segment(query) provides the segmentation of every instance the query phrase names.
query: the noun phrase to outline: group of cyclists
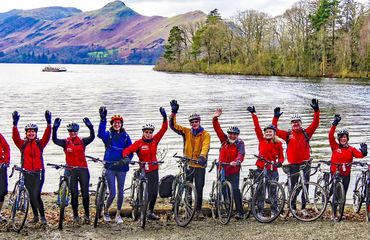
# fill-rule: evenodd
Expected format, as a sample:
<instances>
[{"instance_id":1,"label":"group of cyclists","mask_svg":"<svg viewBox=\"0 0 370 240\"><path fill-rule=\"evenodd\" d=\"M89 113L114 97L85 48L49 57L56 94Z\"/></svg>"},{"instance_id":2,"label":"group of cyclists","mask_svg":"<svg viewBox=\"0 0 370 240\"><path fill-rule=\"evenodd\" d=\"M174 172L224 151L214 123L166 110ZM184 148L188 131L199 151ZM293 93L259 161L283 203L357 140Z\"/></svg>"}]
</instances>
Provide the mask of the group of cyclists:
<instances>
[{"instance_id":1,"label":"group of cyclists","mask_svg":"<svg viewBox=\"0 0 370 240\"><path fill-rule=\"evenodd\" d=\"M119 214L123 204L124 188L126 174L129 170L129 164L135 152L141 162L151 163L157 161L157 147L169 127L183 138L183 156L194 161L189 162L190 171L186 175L187 181L194 182L197 194L196 216L199 220L205 217L202 212L203 192L205 181L205 174L210 146L210 133L201 126L201 115L195 113L190 115L188 119L190 127L181 125L177 122L176 117L180 106L175 99L170 102L171 114L168 118L165 109L161 107L159 111L163 119L161 129L154 134L155 126L149 122L142 127L142 137L133 142L123 126L125 121L121 115L114 115L109 119L110 126L107 130L107 107L99 107L100 122L97 136L103 141L105 148L104 158L109 192L104 211L104 221L109 222L113 221L108 211L117 196L117 214L114 221L118 224L124 222ZM14 110L12 137L14 142L21 154L21 165L25 171L25 185L28 190L35 223L47 224L41 193L45 178L45 171L43 159L43 150L48 143L51 135L54 143L63 148L66 158L67 169L65 174L69 176L70 182L71 203L73 211L73 219L77 222L81 220L78 213L78 206L79 184L82 197L84 212L83 219L85 223L90 223L89 200L89 192L90 176L85 154L86 147L95 139L94 127L88 118L84 118L83 122L90 131L90 136L82 138L78 134L80 127L76 122L67 123L67 128L69 136L63 139L58 138L57 131L61 124L61 118L56 118L52 126L52 117L50 111L45 111L45 118L47 125L42 137L38 138L38 128L36 124L30 123L25 126L25 137L21 138L18 128L19 113ZM313 122L306 128L302 128L302 119L300 115L294 113L290 118L291 128L286 131L279 129L278 124L279 117L283 114L279 107L275 107L272 123L261 129L255 106L250 106L246 109L251 115L255 128L255 133L259 142L258 149L260 158L256 161L257 173L262 172L265 166L265 162L261 158L269 162L268 169L268 176L276 181L280 178L277 169L284 163L284 152L281 140L286 142L286 155L293 187L297 182L299 177L293 174L300 171L300 166L311 157L310 140L319 125L320 115L318 99L312 99L311 106L314 111ZM239 138L240 130L236 125L228 127L225 134L220 125L219 118L222 114L222 109L218 108L214 113L212 122L214 130L221 144L219 155L219 162L229 164L224 167L226 179L231 183L236 209L235 219L244 219L242 197L239 185L240 181L240 167L245 155L245 146L243 140ZM334 136L337 126L341 120L340 115L335 115L329 133L329 141L332 152L331 161L331 174L336 171L336 163L351 163L354 158L362 158L367 156L367 145L361 142L359 150L349 145L349 134L347 130L340 130L337 134L337 142ZM10 163L10 148L4 137L0 133L0 221L6 221L1 215L4 199L8 191L8 182L7 169ZM153 212L158 194L159 177L158 170L160 166L153 164L145 164L145 171L148 182L148 219L153 220L161 219ZM349 185L351 167L340 169L346 193ZM308 171L305 177L308 182L310 175Z\"/></svg>"}]
</instances>

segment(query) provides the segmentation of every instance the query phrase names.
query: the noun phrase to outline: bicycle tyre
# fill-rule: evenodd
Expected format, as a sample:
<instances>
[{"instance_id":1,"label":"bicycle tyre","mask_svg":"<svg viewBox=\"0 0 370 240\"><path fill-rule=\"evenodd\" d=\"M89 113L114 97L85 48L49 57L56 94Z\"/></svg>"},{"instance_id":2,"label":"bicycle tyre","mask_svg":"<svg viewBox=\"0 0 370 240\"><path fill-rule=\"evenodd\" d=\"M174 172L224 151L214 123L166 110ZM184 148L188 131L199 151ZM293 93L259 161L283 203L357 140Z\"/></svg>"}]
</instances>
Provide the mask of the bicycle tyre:
<instances>
[{"instance_id":1,"label":"bicycle tyre","mask_svg":"<svg viewBox=\"0 0 370 240\"><path fill-rule=\"evenodd\" d=\"M210 195L210 200L211 212L213 219L216 219L218 215L218 211L217 206L218 206L217 199L217 194L216 181L213 181L212 185L212 189Z\"/></svg>"},{"instance_id":2,"label":"bicycle tyre","mask_svg":"<svg viewBox=\"0 0 370 240\"><path fill-rule=\"evenodd\" d=\"M361 209L363 198L362 200L362 195L364 186L363 184L362 177L356 179L355 187L353 191L353 210L355 213L359 213Z\"/></svg>"},{"instance_id":3,"label":"bicycle tyre","mask_svg":"<svg viewBox=\"0 0 370 240\"><path fill-rule=\"evenodd\" d=\"M370 185L368 184L366 184L365 197L366 203L365 201L366 208L365 212L366 222L370 222Z\"/></svg>"},{"instance_id":4,"label":"bicycle tyre","mask_svg":"<svg viewBox=\"0 0 370 240\"><path fill-rule=\"evenodd\" d=\"M192 220L194 216L197 203L197 193L195 188L193 184L188 182L182 183L179 182L176 186L177 188L178 189L174 191L178 194L175 196L174 209L174 218L177 225L182 227L186 227ZM183 216L183 212L184 214L185 212L184 217Z\"/></svg>"},{"instance_id":5,"label":"bicycle tyre","mask_svg":"<svg viewBox=\"0 0 370 240\"><path fill-rule=\"evenodd\" d=\"M326 194L327 199L329 195L329 191L328 189L329 185L329 181L322 177L320 177L319 179L318 177L317 184L324 190ZM314 204L316 211L319 211L319 209L318 207L322 201L322 199L320 201L320 195L321 197L324 197L319 194L321 194L320 190L319 188L315 188L314 193L316 197L314 199Z\"/></svg>"},{"instance_id":6,"label":"bicycle tyre","mask_svg":"<svg viewBox=\"0 0 370 240\"><path fill-rule=\"evenodd\" d=\"M136 180L132 180L131 189L131 193L130 191L131 197L131 206L132 212L131 210L132 217L134 221L137 221L139 217L138 214L139 210L138 206L139 206L138 186L137 182Z\"/></svg>"},{"instance_id":7,"label":"bicycle tyre","mask_svg":"<svg viewBox=\"0 0 370 240\"><path fill-rule=\"evenodd\" d=\"M289 202L290 209L293 216L300 221L309 222L313 221L321 217L324 213L326 209L327 205L327 196L325 190L321 186L316 183L312 182L308 182L304 185L307 185L308 197L313 195L315 199L307 200L303 201L302 192L304 192L302 183L295 186L290 197ZM304 210L305 209L308 214L306 216L303 211L299 211L297 208L297 203L299 203L298 199L301 199L302 206L299 210ZM309 206L307 211L307 204L312 204L315 206ZM316 188L316 192L314 194L310 194L310 192L315 191ZM305 197L306 194L303 193ZM319 201L321 198L321 202Z\"/></svg>"},{"instance_id":8,"label":"bicycle tyre","mask_svg":"<svg viewBox=\"0 0 370 240\"><path fill-rule=\"evenodd\" d=\"M67 183L66 181L62 181L61 186L60 184L59 190L58 192L60 201L59 210L59 216L58 229L63 229L63 223L65 215L66 200L67 192Z\"/></svg>"},{"instance_id":9,"label":"bicycle tyre","mask_svg":"<svg viewBox=\"0 0 370 240\"><path fill-rule=\"evenodd\" d=\"M253 195L252 200L252 212L257 221L261 223L269 223L273 221L279 217L284 207L285 203L285 195L284 190L280 183L275 181L271 180L266 185L266 187L268 198L264 197L263 202L263 213L257 212L259 207L258 206L258 202L264 189L264 184L259 184ZM275 211L273 208L274 198L273 200L271 191L276 188L275 199L277 205ZM264 206L269 206L269 209L268 209ZM266 196L263 193L262 196Z\"/></svg>"},{"instance_id":10,"label":"bicycle tyre","mask_svg":"<svg viewBox=\"0 0 370 240\"><path fill-rule=\"evenodd\" d=\"M140 224L141 228L145 228L147 215L148 199L148 193L147 182L143 181L141 183L140 193L141 192L139 200L139 204L140 220Z\"/></svg>"},{"instance_id":11,"label":"bicycle tyre","mask_svg":"<svg viewBox=\"0 0 370 240\"><path fill-rule=\"evenodd\" d=\"M253 185L251 181L244 181L242 188L242 198L243 210L245 215L245 219L249 218L250 215L252 211L251 210L251 206L253 194Z\"/></svg>"},{"instance_id":12,"label":"bicycle tyre","mask_svg":"<svg viewBox=\"0 0 370 240\"><path fill-rule=\"evenodd\" d=\"M18 192L19 193L14 195L15 198L11 209L11 217L13 230L19 233L22 229L24 226L28 213L30 201L29 197L29 193L27 189L23 188Z\"/></svg>"},{"instance_id":13,"label":"bicycle tyre","mask_svg":"<svg viewBox=\"0 0 370 240\"><path fill-rule=\"evenodd\" d=\"M218 217L219 221L224 225L228 224L231 218L232 213L233 209L233 195L232 186L230 182L226 181L224 181L221 187L221 182L218 182L217 186L219 190L218 191L217 201Z\"/></svg>"},{"instance_id":14,"label":"bicycle tyre","mask_svg":"<svg viewBox=\"0 0 370 240\"><path fill-rule=\"evenodd\" d=\"M94 228L97 228L99 220L101 217L103 208L104 208L105 190L106 187L104 182L103 181L98 184L99 188L97 189L96 198L96 211L94 221Z\"/></svg>"},{"instance_id":15,"label":"bicycle tyre","mask_svg":"<svg viewBox=\"0 0 370 240\"><path fill-rule=\"evenodd\" d=\"M279 201L282 201L283 197L285 199L284 206L284 207L281 212L280 215L281 218L285 219L289 217L290 210L289 205L289 192L288 185L285 183L279 183L283 188L283 195L285 196L279 196Z\"/></svg>"},{"instance_id":16,"label":"bicycle tyre","mask_svg":"<svg viewBox=\"0 0 370 240\"><path fill-rule=\"evenodd\" d=\"M335 197L333 193L332 202L332 218L337 222L341 221L343 216L345 204L345 195L344 186L342 182L336 182L335 187Z\"/></svg>"}]
</instances>

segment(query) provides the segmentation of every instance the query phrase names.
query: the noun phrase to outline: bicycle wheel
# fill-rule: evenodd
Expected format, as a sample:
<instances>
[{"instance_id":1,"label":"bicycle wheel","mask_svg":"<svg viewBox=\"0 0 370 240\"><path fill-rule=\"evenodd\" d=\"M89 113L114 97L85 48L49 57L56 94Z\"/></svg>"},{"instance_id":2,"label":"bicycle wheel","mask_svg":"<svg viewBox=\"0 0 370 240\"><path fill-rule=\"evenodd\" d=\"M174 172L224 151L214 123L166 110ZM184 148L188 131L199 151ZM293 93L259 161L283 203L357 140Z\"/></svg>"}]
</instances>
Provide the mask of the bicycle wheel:
<instances>
[{"instance_id":1,"label":"bicycle wheel","mask_svg":"<svg viewBox=\"0 0 370 240\"><path fill-rule=\"evenodd\" d=\"M277 201L283 202L284 199L284 206L280 214L280 217L284 218L284 219L288 217L289 215L290 210L289 205L288 198L289 200L289 193L288 184L286 183L280 183L280 184L283 188L283 193L282 191L280 195L278 195L279 200Z\"/></svg>"},{"instance_id":2,"label":"bicycle wheel","mask_svg":"<svg viewBox=\"0 0 370 240\"><path fill-rule=\"evenodd\" d=\"M333 193L332 208L332 218L336 221L338 222L341 221L344 212L345 202L345 194L344 187L342 182L336 182L335 186L335 196Z\"/></svg>"},{"instance_id":3,"label":"bicycle wheel","mask_svg":"<svg viewBox=\"0 0 370 240\"><path fill-rule=\"evenodd\" d=\"M242 190L242 199L243 209L245 216L246 219L250 216L251 212L251 207L253 192L253 185L251 181L246 181L243 183Z\"/></svg>"},{"instance_id":4,"label":"bicycle wheel","mask_svg":"<svg viewBox=\"0 0 370 240\"><path fill-rule=\"evenodd\" d=\"M285 195L283 187L277 182L271 180L266 183L266 187L264 184L259 184L256 190L253 195L252 200L252 205L251 209L254 216L259 222L264 223L269 223L273 221L280 216L280 214L284 207L285 203Z\"/></svg>"},{"instance_id":5,"label":"bicycle wheel","mask_svg":"<svg viewBox=\"0 0 370 240\"><path fill-rule=\"evenodd\" d=\"M94 221L94 228L96 228L98 224L98 222L102 215L102 212L104 208L104 203L106 187L104 182L103 181L98 184L98 188L96 194L96 211Z\"/></svg>"},{"instance_id":6,"label":"bicycle wheel","mask_svg":"<svg viewBox=\"0 0 370 240\"><path fill-rule=\"evenodd\" d=\"M62 182L60 185L59 190L58 192L60 201L59 210L59 216L58 229L63 229L63 224L65 213L66 202L67 192L67 183L66 181L62 181Z\"/></svg>"},{"instance_id":7,"label":"bicycle wheel","mask_svg":"<svg viewBox=\"0 0 370 240\"><path fill-rule=\"evenodd\" d=\"M325 197L321 195L321 193L320 189L316 187L314 191L315 196L317 196L314 199L314 206L316 211L320 211L322 201L324 200L321 198ZM328 188L329 184L329 178L327 178L324 176L325 177L320 177L317 182L317 183L325 192L327 197L329 196L329 192Z\"/></svg>"},{"instance_id":8,"label":"bicycle wheel","mask_svg":"<svg viewBox=\"0 0 370 240\"><path fill-rule=\"evenodd\" d=\"M145 228L147 214L148 198L148 193L147 182L143 181L141 183L139 198L139 206L140 220L140 224L141 228Z\"/></svg>"},{"instance_id":9,"label":"bicycle wheel","mask_svg":"<svg viewBox=\"0 0 370 240\"><path fill-rule=\"evenodd\" d=\"M22 188L14 196L14 201L11 210L11 217L12 225L13 229L17 232L20 232L24 225L27 218L27 216L29 208L29 200L30 202L28 190L26 188Z\"/></svg>"},{"instance_id":10,"label":"bicycle wheel","mask_svg":"<svg viewBox=\"0 0 370 240\"><path fill-rule=\"evenodd\" d=\"M218 201L217 194L216 181L213 181L212 185L212 189L210 195L210 203L212 216L215 220L216 219L218 215L218 211L217 206L218 208L218 204L217 199Z\"/></svg>"},{"instance_id":11,"label":"bicycle wheel","mask_svg":"<svg viewBox=\"0 0 370 240\"><path fill-rule=\"evenodd\" d=\"M321 186L316 183L312 182L307 182L304 189L301 183L295 186L290 197L289 202L290 207L292 215L299 220L307 222L313 221L317 219L322 216L325 211L327 204L327 198L325 190Z\"/></svg>"},{"instance_id":12,"label":"bicycle wheel","mask_svg":"<svg viewBox=\"0 0 370 240\"><path fill-rule=\"evenodd\" d=\"M370 185L368 184L367 183L365 192L366 208L365 213L366 213L365 215L367 223L368 222L370 222Z\"/></svg>"},{"instance_id":13,"label":"bicycle wheel","mask_svg":"<svg viewBox=\"0 0 370 240\"><path fill-rule=\"evenodd\" d=\"M184 182L186 183L178 183L176 187L177 187L175 199L174 206L174 215L175 221L178 226L184 227L188 225L191 221L195 213L195 210L197 202L197 194L194 185L188 182Z\"/></svg>"},{"instance_id":14,"label":"bicycle wheel","mask_svg":"<svg viewBox=\"0 0 370 240\"><path fill-rule=\"evenodd\" d=\"M134 180L133 179L131 186L131 192L130 190L131 197L131 201L132 217L135 222L139 217L139 213L138 215L139 210L138 208L139 204L138 187L137 182Z\"/></svg>"},{"instance_id":15,"label":"bicycle wheel","mask_svg":"<svg viewBox=\"0 0 370 240\"><path fill-rule=\"evenodd\" d=\"M359 213L359 211L360 211L363 199L362 198L362 194L364 191L364 185L362 179L362 177L358 178L357 178L353 192L353 210L355 213Z\"/></svg>"},{"instance_id":16,"label":"bicycle wheel","mask_svg":"<svg viewBox=\"0 0 370 240\"><path fill-rule=\"evenodd\" d=\"M221 182L218 182L217 186L218 188L217 200L216 200L218 207L217 206L218 212L218 218L221 223L225 225L230 221L232 213L233 207L233 197L232 186L230 182L226 181L224 181L221 186Z\"/></svg>"}]
</instances>

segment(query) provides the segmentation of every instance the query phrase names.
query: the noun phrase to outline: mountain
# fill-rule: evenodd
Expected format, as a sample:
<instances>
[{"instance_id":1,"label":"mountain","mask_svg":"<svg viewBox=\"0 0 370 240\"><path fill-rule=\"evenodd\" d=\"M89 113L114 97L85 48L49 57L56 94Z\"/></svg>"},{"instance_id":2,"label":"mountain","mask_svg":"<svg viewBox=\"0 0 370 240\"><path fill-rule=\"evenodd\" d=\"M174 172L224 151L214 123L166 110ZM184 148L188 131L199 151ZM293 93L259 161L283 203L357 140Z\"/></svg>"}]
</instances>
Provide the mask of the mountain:
<instances>
[{"instance_id":1,"label":"mountain","mask_svg":"<svg viewBox=\"0 0 370 240\"><path fill-rule=\"evenodd\" d=\"M206 20L206 14L200 11L191 12L169 18L158 16L143 16L129 8L122 1L112 1L102 8L97 10L85 12L72 8L52 7L29 10L14 10L4 13L0 13L0 62L28 62L63 63L104 63L113 64L132 63L153 64L163 52L163 47L173 26Z\"/></svg>"}]
</instances>

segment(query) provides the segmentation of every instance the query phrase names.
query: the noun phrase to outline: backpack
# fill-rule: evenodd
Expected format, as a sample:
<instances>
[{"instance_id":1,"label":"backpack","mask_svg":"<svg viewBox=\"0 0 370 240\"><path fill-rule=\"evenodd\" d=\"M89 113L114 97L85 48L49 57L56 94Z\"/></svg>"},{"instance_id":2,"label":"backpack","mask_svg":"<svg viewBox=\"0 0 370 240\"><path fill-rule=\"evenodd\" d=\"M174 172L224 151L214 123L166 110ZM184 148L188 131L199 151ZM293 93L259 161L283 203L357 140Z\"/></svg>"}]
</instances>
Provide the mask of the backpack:
<instances>
[{"instance_id":1,"label":"backpack","mask_svg":"<svg viewBox=\"0 0 370 240\"><path fill-rule=\"evenodd\" d=\"M173 175L166 175L160 179L159 188L159 194L161 198L165 198L172 197L172 186L174 179L175 181L175 176Z\"/></svg>"},{"instance_id":2,"label":"backpack","mask_svg":"<svg viewBox=\"0 0 370 240\"><path fill-rule=\"evenodd\" d=\"M24 151L29 142L27 139L28 138L24 139L24 142L20 150L21 152L21 165L23 168L24 160ZM37 138L35 141L36 141L36 144L39 148L41 153L43 152L43 148L41 146L40 139ZM41 160L43 160L42 158ZM42 157L42 154L41 155Z\"/></svg>"}]
</instances>

